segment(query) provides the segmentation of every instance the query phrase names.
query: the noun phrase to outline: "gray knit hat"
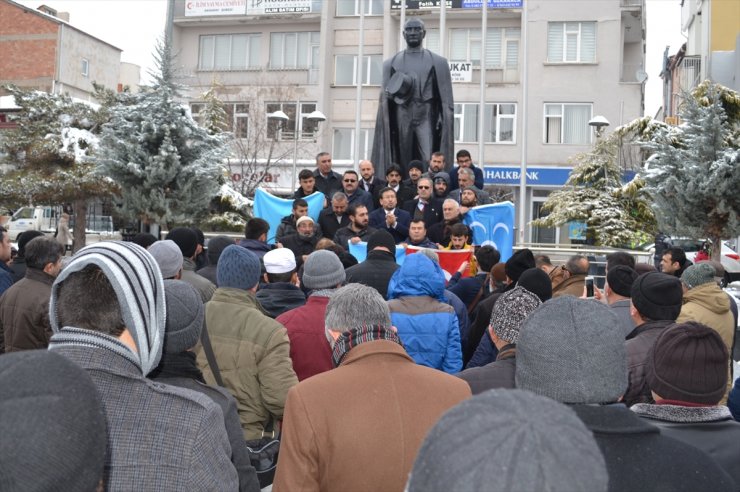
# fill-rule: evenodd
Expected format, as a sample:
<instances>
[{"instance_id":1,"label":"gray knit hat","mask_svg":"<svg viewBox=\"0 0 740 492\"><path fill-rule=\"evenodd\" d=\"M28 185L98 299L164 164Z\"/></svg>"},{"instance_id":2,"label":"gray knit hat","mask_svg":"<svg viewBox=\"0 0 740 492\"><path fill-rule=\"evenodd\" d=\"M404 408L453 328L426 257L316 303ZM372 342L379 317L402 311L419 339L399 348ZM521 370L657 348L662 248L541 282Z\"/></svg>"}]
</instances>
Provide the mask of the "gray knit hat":
<instances>
[{"instance_id":1,"label":"gray knit hat","mask_svg":"<svg viewBox=\"0 0 740 492\"><path fill-rule=\"evenodd\" d=\"M157 262L159 266L164 279L173 279L183 267L183 256L179 247L173 240L162 240L154 243L147 249Z\"/></svg>"},{"instance_id":2,"label":"gray knit hat","mask_svg":"<svg viewBox=\"0 0 740 492\"><path fill-rule=\"evenodd\" d=\"M238 245L234 244L225 248L220 257L217 266L217 283L218 287L233 288L243 290L249 290L253 288L258 284L261 273L261 264L259 258L254 253Z\"/></svg>"},{"instance_id":3,"label":"gray knit hat","mask_svg":"<svg viewBox=\"0 0 740 492\"><path fill-rule=\"evenodd\" d=\"M164 282L167 311L164 352L171 354L181 353L194 347L200 338L204 322L204 307L200 295L196 289L188 283L177 280L165 280Z\"/></svg>"},{"instance_id":4,"label":"gray knit hat","mask_svg":"<svg viewBox=\"0 0 740 492\"><path fill-rule=\"evenodd\" d=\"M107 348L137 363L145 376L158 366L161 355L164 337L166 310L163 280L159 267L150 252L132 242L106 241L93 244L82 249L73 256L71 261L56 278L51 291L49 310L51 328L55 334L50 341L50 350L53 350L54 341L62 342L73 337L68 333L60 333L56 307L60 284L71 274L82 270L91 265L100 268L114 290L121 309L122 318L136 345L136 351L120 348L118 344L111 344Z\"/></svg>"},{"instance_id":5,"label":"gray knit hat","mask_svg":"<svg viewBox=\"0 0 740 492\"><path fill-rule=\"evenodd\" d=\"M520 327L524 321L541 303L540 299L536 295L522 287L518 286L513 289L502 294L497 300L494 306L490 320L490 325L497 336L507 342L516 344L518 340Z\"/></svg>"},{"instance_id":6,"label":"gray knit hat","mask_svg":"<svg viewBox=\"0 0 740 492\"><path fill-rule=\"evenodd\" d=\"M618 316L608 306L597 301L582 299L571 296L562 296L546 302L532 312L521 327L517 348L515 381L517 388L529 390L564 403L602 403L615 402L627 389L627 371L624 335Z\"/></svg>"},{"instance_id":7,"label":"gray knit hat","mask_svg":"<svg viewBox=\"0 0 740 492\"><path fill-rule=\"evenodd\" d=\"M513 389L494 389L472 397L448 411L428 433L420 449L411 472L406 491L411 492L491 492L516 490L529 491L606 491L608 487L608 475L604 458L593 436L573 410L560 403L525 391Z\"/></svg>"},{"instance_id":8,"label":"gray knit hat","mask_svg":"<svg viewBox=\"0 0 740 492\"><path fill-rule=\"evenodd\" d=\"M711 264L705 263L699 263L690 266L685 270L681 276L681 281L690 289L709 283L715 282L715 276L716 270Z\"/></svg>"},{"instance_id":9,"label":"gray knit hat","mask_svg":"<svg viewBox=\"0 0 740 492\"><path fill-rule=\"evenodd\" d=\"M321 289L334 288L344 282L346 278L345 271L340 260L334 252L327 250L318 250L310 254L304 263L302 282L305 287L311 289Z\"/></svg>"},{"instance_id":10,"label":"gray knit hat","mask_svg":"<svg viewBox=\"0 0 740 492\"><path fill-rule=\"evenodd\" d=\"M62 355L44 350L33 350L0 355L0 436L0 489L5 490L41 491L58 490L94 491L103 477L107 443L106 418L100 396L90 376L81 368Z\"/></svg>"}]
</instances>

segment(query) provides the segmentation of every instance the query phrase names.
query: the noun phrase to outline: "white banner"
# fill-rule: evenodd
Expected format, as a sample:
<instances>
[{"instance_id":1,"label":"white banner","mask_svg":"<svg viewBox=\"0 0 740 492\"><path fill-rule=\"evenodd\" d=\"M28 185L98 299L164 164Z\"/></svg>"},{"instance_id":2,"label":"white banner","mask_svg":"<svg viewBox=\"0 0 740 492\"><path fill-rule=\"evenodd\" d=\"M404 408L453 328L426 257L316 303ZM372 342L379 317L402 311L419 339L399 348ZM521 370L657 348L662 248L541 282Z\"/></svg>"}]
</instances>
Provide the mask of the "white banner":
<instances>
[{"instance_id":1,"label":"white banner","mask_svg":"<svg viewBox=\"0 0 740 492\"><path fill-rule=\"evenodd\" d=\"M472 82L472 63L468 62L449 62L450 72L452 82Z\"/></svg>"},{"instance_id":2,"label":"white banner","mask_svg":"<svg viewBox=\"0 0 740 492\"><path fill-rule=\"evenodd\" d=\"M235 15L244 15L246 11L247 3L253 0L186 0L185 5L185 17L196 16L212 16Z\"/></svg>"},{"instance_id":3,"label":"white banner","mask_svg":"<svg viewBox=\"0 0 740 492\"><path fill-rule=\"evenodd\" d=\"M247 15L264 15L281 14L310 13L312 0L247 0Z\"/></svg>"}]
</instances>

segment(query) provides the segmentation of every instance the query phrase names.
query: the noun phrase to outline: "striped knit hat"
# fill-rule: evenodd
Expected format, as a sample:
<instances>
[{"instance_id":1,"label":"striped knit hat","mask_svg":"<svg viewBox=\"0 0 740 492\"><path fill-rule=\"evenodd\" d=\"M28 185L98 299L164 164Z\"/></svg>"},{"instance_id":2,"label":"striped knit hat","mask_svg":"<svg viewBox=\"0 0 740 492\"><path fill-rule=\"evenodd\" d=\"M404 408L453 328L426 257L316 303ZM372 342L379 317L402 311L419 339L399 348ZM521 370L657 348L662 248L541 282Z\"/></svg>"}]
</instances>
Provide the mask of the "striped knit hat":
<instances>
[{"instance_id":1,"label":"striped knit hat","mask_svg":"<svg viewBox=\"0 0 740 492\"><path fill-rule=\"evenodd\" d=\"M96 243L81 249L57 277L52 287L49 310L51 327L55 334L61 332L56 313L56 303L60 284L71 274L82 270L89 265L94 265L100 268L113 287L120 305L122 317L137 346L137 354L134 353L144 376L157 367L161 356L164 337L166 308L163 279L159 268L153 257L143 248L133 243L112 241Z\"/></svg>"}]
</instances>

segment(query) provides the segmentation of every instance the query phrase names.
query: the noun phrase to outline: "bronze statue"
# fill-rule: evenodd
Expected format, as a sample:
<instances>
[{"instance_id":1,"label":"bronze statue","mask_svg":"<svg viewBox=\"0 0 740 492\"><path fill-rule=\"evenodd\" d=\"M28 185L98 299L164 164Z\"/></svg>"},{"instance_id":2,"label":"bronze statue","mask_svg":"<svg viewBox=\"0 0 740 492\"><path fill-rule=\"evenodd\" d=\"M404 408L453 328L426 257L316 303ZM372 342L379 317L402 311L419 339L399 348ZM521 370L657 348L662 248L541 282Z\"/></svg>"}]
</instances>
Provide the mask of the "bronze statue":
<instances>
[{"instance_id":1,"label":"bronze statue","mask_svg":"<svg viewBox=\"0 0 740 492\"><path fill-rule=\"evenodd\" d=\"M413 159L428 163L432 153L438 151L444 154L448 170L453 161L454 147L454 107L451 78L447 59L421 47L426 33L423 22L417 18L412 18L405 23L403 35L408 47L384 62L382 88L376 122L375 133L371 160L375 164L378 174L383 175L386 169L393 164L400 164L406 176L406 167Z\"/></svg>"}]
</instances>

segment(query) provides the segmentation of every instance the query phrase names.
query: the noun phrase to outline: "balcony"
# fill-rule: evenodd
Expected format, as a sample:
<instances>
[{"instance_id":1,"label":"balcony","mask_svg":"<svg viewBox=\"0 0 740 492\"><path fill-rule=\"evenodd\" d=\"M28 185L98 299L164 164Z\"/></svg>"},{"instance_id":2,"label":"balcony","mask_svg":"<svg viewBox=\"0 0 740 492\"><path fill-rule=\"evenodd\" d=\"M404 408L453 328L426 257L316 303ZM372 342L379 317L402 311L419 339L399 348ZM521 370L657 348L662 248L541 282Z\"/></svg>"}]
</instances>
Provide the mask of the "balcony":
<instances>
[{"instance_id":1,"label":"balcony","mask_svg":"<svg viewBox=\"0 0 740 492\"><path fill-rule=\"evenodd\" d=\"M701 58L697 55L692 56L687 56L683 58L677 67L674 82L676 83L674 92L680 95L682 92L691 90L699 84L701 76Z\"/></svg>"}]
</instances>

